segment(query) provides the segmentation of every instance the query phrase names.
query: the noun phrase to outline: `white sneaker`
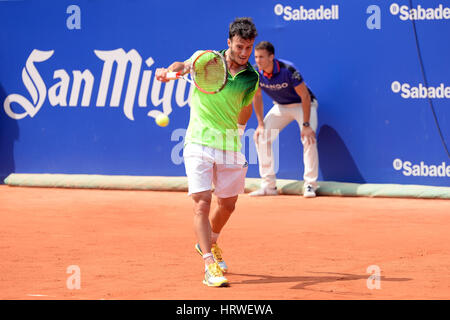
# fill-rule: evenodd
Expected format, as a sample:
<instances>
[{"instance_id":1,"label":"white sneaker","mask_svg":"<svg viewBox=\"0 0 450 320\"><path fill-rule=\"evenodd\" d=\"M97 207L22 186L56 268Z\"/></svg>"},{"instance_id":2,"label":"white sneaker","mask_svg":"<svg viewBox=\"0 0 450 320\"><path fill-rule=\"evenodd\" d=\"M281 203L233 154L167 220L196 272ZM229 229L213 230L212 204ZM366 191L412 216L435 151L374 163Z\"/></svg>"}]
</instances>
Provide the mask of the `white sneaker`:
<instances>
[{"instance_id":1,"label":"white sneaker","mask_svg":"<svg viewBox=\"0 0 450 320\"><path fill-rule=\"evenodd\" d=\"M205 276L203 282L206 285L212 287L221 287L228 286L228 280L224 277L222 272L218 264L216 263L210 263L205 271Z\"/></svg>"},{"instance_id":2,"label":"white sneaker","mask_svg":"<svg viewBox=\"0 0 450 320\"><path fill-rule=\"evenodd\" d=\"M261 188L257 190L250 193L249 192L249 196L274 196L278 195L278 192L276 186L274 189L270 188Z\"/></svg>"},{"instance_id":3,"label":"white sneaker","mask_svg":"<svg viewBox=\"0 0 450 320\"><path fill-rule=\"evenodd\" d=\"M303 196L306 198L312 198L316 197L316 194L313 186L309 184L304 187Z\"/></svg>"}]
</instances>

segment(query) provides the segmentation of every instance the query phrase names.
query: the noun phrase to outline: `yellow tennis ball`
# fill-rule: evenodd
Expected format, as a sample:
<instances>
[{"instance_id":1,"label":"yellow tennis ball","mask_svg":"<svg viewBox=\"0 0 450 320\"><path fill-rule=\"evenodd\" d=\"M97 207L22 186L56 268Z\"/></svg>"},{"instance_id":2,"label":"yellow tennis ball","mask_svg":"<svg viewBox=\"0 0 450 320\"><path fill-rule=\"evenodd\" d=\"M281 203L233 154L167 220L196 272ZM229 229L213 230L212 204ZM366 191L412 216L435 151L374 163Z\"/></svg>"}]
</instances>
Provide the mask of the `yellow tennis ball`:
<instances>
[{"instance_id":1,"label":"yellow tennis ball","mask_svg":"<svg viewBox=\"0 0 450 320\"><path fill-rule=\"evenodd\" d=\"M162 127L166 127L169 123L169 119L167 115L163 114L161 114L157 116L155 120L158 126Z\"/></svg>"}]
</instances>

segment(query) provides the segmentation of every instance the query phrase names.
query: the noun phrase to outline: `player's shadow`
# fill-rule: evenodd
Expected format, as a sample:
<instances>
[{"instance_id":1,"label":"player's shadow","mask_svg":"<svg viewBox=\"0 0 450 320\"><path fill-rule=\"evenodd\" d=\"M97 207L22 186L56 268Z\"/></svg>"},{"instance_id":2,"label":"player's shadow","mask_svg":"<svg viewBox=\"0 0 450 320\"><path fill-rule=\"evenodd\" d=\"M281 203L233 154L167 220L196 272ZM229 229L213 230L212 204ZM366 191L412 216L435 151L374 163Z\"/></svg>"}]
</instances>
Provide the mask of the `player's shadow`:
<instances>
[{"instance_id":1,"label":"player's shadow","mask_svg":"<svg viewBox=\"0 0 450 320\"><path fill-rule=\"evenodd\" d=\"M354 183L364 183L366 182L359 170L353 158L344 142L336 131L331 127L327 125L322 125L318 134L318 142L319 164L323 179L325 181L349 182Z\"/></svg>"},{"instance_id":2,"label":"player's shadow","mask_svg":"<svg viewBox=\"0 0 450 320\"><path fill-rule=\"evenodd\" d=\"M0 184L4 184L4 179L11 173L15 172L14 145L15 140L18 140L19 136L19 128L16 120L9 117L3 111L3 104L7 96L7 94L0 82L0 85L0 151Z\"/></svg>"},{"instance_id":3,"label":"player's shadow","mask_svg":"<svg viewBox=\"0 0 450 320\"><path fill-rule=\"evenodd\" d=\"M294 283L295 285L289 289L310 290L317 291L308 287L318 284L340 282L344 281L367 280L370 276L370 274L366 274L362 275L354 274L330 272L307 272L314 274L325 274L322 276L277 276L261 275L249 274L227 273L231 275L251 277L256 279L244 280L240 282L232 282L236 284L259 284L282 283ZM385 281L392 282L400 282L413 280L410 278L393 278L384 276L380 276L379 280L381 284Z\"/></svg>"}]
</instances>

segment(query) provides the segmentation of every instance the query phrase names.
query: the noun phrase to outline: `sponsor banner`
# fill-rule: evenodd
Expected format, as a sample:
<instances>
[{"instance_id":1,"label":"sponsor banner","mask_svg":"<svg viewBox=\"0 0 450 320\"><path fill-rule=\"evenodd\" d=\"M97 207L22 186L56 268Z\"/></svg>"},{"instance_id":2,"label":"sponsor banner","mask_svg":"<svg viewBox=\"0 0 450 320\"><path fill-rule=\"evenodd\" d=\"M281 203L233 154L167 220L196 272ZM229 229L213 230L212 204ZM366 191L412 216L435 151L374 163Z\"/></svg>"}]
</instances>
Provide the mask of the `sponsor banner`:
<instances>
[{"instance_id":1,"label":"sponsor banner","mask_svg":"<svg viewBox=\"0 0 450 320\"><path fill-rule=\"evenodd\" d=\"M339 5L332 5L328 7L321 5L317 8L307 8L302 5L296 8L278 3L274 7L274 12L277 16L281 16L285 21L320 21L335 20L339 20Z\"/></svg>"},{"instance_id":2,"label":"sponsor banner","mask_svg":"<svg viewBox=\"0 0 450 320\"><path fill-rule=\"evenodd\" d=\"M450 87L442 83L436 87L430 86L427 87L420 83L416 86L412 86L411 84L407 83L401 83L398 81L394 81L391 85L392 92L396 93L400 93L400 96L405 99L423 99L427 98L438 99L450 99Z\"/></svg>"},{"instance_id":3,"label":"sponsor banner","mask_svg":"<svg viewBox=\"0 0 450 320\"><path fill-rule=\"evenodd\" d=\"M34 49L28 58L22 71L22 81L31 99L16 93L8 95L3 103L5 114L14 119L19 120L28 116L32 118L40 111L46 101L53 107L79 106L84 107L94 106L99 107L122 107L125 117L133 122L134 118L133 111L135 107L143 108L148 107L148 99L155 107L162 105L162 111L152 110L148 112L148 116L155 118L162 113L169 115L172 111L172 98L174 92L176 104L180 107L189 104L192 87L184 80L168 83L164 87L161 99L161 82L153 79L151 91L150 86L153 71L144 69L151 67L155 62L152 57L147 58L144 62L140 54L133 49L126 52L123 48L113 50L94 50L95 54L103 65L101 76L95 75L88 69L67 71L63 69L54 70L53 79L59 79L50 85L44 81L39 71L39 65L43 63L51 63L51 57L55 54L55 50L45 51ZM99 82L98 91L94 93L94 85L97 80ZM113 83L111 93L109 89L111 83ZM116 70L113 77L113 66ZM107 96L111 96L108 103Z\"/></svg>"},{"instance_id":4,"label":"sponsor banner","mask_svg":"<svg viewBox=\"0 0 450 320\"><path fill-rule=\"evenodd\" d=\"M410 161L404 161L398 158L393 161L393 167L396 171L400 171L404 176L408 177L412 176L417 177L429 177L450 178L450 164L447 164L445 161L439 164L435 164L429 165L424 162L425 161L420 161L420 163L414 163Z\"/></svg>"},{"instance_id":5,"label":"sponsor banner","mask_svg":"<svg viewBox=\"0 0 450 320\"><path fill-rule=\"evenodd\" d=\"M201 6L201 21L198 7L186 1L100 1L80 0L75 3L47 0L25 1L0 1L0 144L0 179L11 173L72 173L174 176L185 176L183 156L184 138L189 119L193 86L184 80L161 83L155 79L155 69L188 59L198 49L227 49L228 26L235 16L251 16L259 33L255 43L266 40L275 44L275 57L292 61L318 100L318 128L316 134L319 153L319 180L364 183L390 183L450 186L448 171L450 163L443 144L450 145L450 94L449 73L450 42L443 36L449 34L450 4L437 0L416 0L412 8L406 0L379 2L363 0L351 4L343 0L318 1L308 0L241 1L238 7L220 3L215 6ZM276 178L303 180L304 170L300 126L288 118L274 145ZM258 159L253 137L258 124L254 113L248 122L241 141L248 164L248 177L259 178ZM159 127L154 120L164 114L171 119L166 127ZM263 94L265 115L273 105L272 99ZM273 90L284 90L288 82L268 86ZM412 21L417 21L417 46L413 26ZM418 58L423 58L425 79ZM430 98L433 105L437 122L431 113ZM249 61L255 63L254 54Z\"/></svg>"},{"instance_id":6,"label":"sponsor banner","mask_svg":"<svg viewBox=\"0 0 450 320\"><path fill-rule=\"evenodd\" d=\"M416 7L411 8L407 5L400 5L397 3L392 3L389 8L390 12L394 16L398 16L399 19L403 21L416 20L450 20L450 8L447 3L445 4L440 4L435 7L426 6L418 4Z\"/></svg>"}]
</instances>

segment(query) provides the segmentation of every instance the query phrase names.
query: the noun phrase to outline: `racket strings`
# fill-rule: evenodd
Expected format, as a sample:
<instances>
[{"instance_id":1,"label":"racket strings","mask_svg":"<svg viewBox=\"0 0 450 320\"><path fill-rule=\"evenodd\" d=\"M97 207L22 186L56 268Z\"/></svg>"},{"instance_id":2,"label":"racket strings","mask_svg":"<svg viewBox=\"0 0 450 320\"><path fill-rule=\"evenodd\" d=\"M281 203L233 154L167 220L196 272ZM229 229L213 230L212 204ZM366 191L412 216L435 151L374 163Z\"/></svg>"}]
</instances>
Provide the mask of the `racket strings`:
<instances>
[{"instance_id":1,"label":"racket strings","mask_svg":"<svg viewBox=\"0 0 450 320\"><path fill-rule=\"evenodd\" d=\"M226 67L224 63L223 59L216 54L212 52L208 52L198 58L193 67L194 71L194 78L197 85L205 91L211 92L215 92L220 90L224 84L226 80Z\"/></svg>"}]
</instances>

